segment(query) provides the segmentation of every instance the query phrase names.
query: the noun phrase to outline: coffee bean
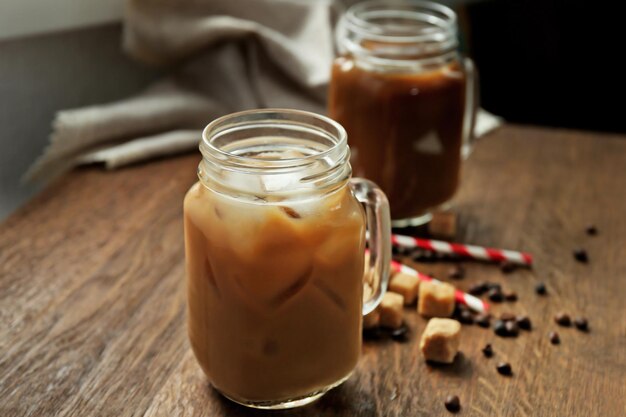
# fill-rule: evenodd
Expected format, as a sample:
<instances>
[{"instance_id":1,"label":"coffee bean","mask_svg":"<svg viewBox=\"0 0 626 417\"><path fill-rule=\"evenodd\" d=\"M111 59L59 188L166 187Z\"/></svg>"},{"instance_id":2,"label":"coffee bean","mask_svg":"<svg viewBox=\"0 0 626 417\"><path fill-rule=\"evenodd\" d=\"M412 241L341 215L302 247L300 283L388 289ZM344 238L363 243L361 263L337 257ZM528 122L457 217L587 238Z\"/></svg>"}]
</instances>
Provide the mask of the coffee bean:
<instances>
[{"instance_id":1,"label":"coffee bean","mask_svg":"<svg viewBox=\"0 0 626 417\"><path fill-rule=\"evenodd\" d=\"M487 290L492 290L494 289L501 292L502 290L501 284L494 282L487 282L485 283Z\"/></svg>"},{"instance_id":2,"label":"coffee bean","mask_svg":"<svg viewBox=\"0 0 626 417\"><path fill-rule=\"evenodd\" d=\"M548 334L549 339L552 344L560 344L560 338L558 333L553 331Z\"/></svg>"},{"instance_id":3,"label":"coffee bean","mask_svg":"<svg viewBox=\"0 0 626 417\"><path fill-rule=\"evenodd\" d=\"M519 327L515 321L511 321L497 320L494 325L494 333L499 336L504 337L517 337L519 333Z\"/></svg>"},{"instance_id":4,"label":"coffee bean","mask_svg":"<svg viewBox=\"0 0 626 417\"><path fill-rule=\"evenodd\" d=\"M574 319L574 324L578 330L584 331L588 331L589 330L588 323L587 319L583 317L578 317Z\"/></svg>"},{"instance_id":5,"label":"coffee bean","mask_svg":"<svg viewBox=\"0 0 626 417\"><path fill-rule=\"evenodd\" d=\"M513 302L518 300L518 297L516 292L512 291L506 291L508 292L504 292L504 297L506 301Z\"/></svg>"},{"instance_id":6,"label":"coffee bean","mask_svg":"<svg viewBox=\"0 0 626 417\"><path fill-rule=\"evenodd\" d=\"M448 271L448 277L452 279L460 279L464 278L465 274L465 270L462 265L457 265L453 267Z\"/></svg>"},{"instance_id":7,"label":"coffee bean","mask_svg":"<svg viewBox=\"0 0 626 417\"><path fill-rule=\"evenodd\" d=\"M489 290L488 295L489 300L493 302L498 302L496 303L502 302L504 297L503 296L502 292L496 288L494 288Z\"/></svg>"},{"instance_id":8,"label":"coffee bean","mask_svg":"<svg viewBox=\"0 0 626 417\"><path fill-rule=\"evenodd\" d=\"M555 322L561 326L568 327L571 325L571 320L569 315L565 313L561 312L560 312L556 314L554 318Z\"/></svg>"},{"instance_id":9,"label":"coffee bean","mask_svg":"<svg viewBox=\"0 0 626 417\"><path fill-rule=\"evenodd\" d=\"M473 316L471 312L467 310L462 310L459 316L459 321L464 324L473 324L474 320Z\"/></svg>"},{"instance_id":10,"label":"coffee bean","mask_svg":"<svg viewBox=\"0 0 626 417\"><path fill-rule=\"evenodd\" d=\"M486 328L490 327L490 319L488 315L482 314L478 314L475 318L474 320L477 325L481 327Z\"/></svg>"},{"instance_id":11,"label":"coffee bean","mask_svg":"<svg viewBox=\"0 0 626 417\"><path fill-rule=\"evenodd\" d=\"M456 305L455 303L455 309L456 309L458 313L465 311L470 311L468 306L464 304L457 303Z\"/></svg>"},{"instance_id":12,"label":"coffee bean","mask_svg":"<svg viewBox=\"0 0 626 417\"><path fill-rule=\"evenodd\" d=\"M584 263L588 263L588 261L589 261L587 252L583 249L577 249L573 251L573 255L575 259L579 262Z\"/></svg>"},{"instance_id":13,"label":"coffee bean","mask_svg":"<svg viewBox=\"0 0 626 417\"><path fill-rule=\"evenodd\" d=\"M469 312L469 311L468 307L462 304L456 303L453 312L453 317L460 321L461 314L464 312Z\"/></svg>"},{"instance_id":14,"label":"coffee bean","mask_svg":"<svg viewBox=\"0 0 626 417\"><path fill-rule=\"evenodd\" d=\"M514 321L516 316L511 313L509 313L505 312L500 315L500 319L503 321Z\"/></svg>"},{"instance_id":15,"label":"coffee bean","mask_svg":"<svg viewBox=\"0 0 626 417\"><path fill-rule=\"evenodd\" d=\"M405 322L399 328L391 330L390 333L392 339L398 342L407 342L409 339L409 329Z\"/></svg>"},{"instance_id":16,"label":"coffee bean","mask_svg":"<svg viewBox=\"0 0 626 417\"><path fill-rule=\"evenodd\" d=\"M471 295L479 296L483 294L487 291L487 283L483 282L475 284L474 284L468 289L468 293L473 294Z\"/></svg>"},{"instance_id":17,"label":"coffee bean","mask_svg":"<svg viewBox=\"0 0 626 417\"><path fill-rule=\"evenodd\" d=\"M528 316L518 316L517 315L516 320L518 327L524 330L531 330L532 326L531 321Z\"/></svg>"},{"instance_id":18,"label":"coffee bean","mask_svg":"<svg viewBox=\"0 0 626 417\"><path fill-rule=\"evenodd\" d=\"M446 399L444 403L446 409L452 413L455 413L459 411L461 407L459 397L455 395L449 395Z\"/></svg>"},{"instance_id":19,"label":"coffee bean","mask_svg":"<svg viewBox=\"0 0 626 417\"><path fill-rule=\"evenodd\" d=\"M507 261L502 261L500 264L500 268L503 273L507 274L512 272L516 270L518 268L517 267L514 263Z\"/></svg>"},{"instance_id":20,"label":"coffee bean","mask_svg":"<svg viewBox=\"0 0 626 417\"><path fill-rule=\"evenodd\" d=\"M512 369L510 364L509 363L501 362L502 363L498 363L496 368L497 370L501 375L510 376L512 375Z\"/></svg>"},{"instance_id":21,"label":"coffee bean","mask_svg":"<svg viewBox=\"0 0 626 417\"><path fill-rule=\"evenodd\" d=\"M547 293L547 289L544 283L538 283L535 287L535 292L540 295L546 295Z\"/></svg>"},{"instance_id":22,"label":"coffee bean","mask_svg":"<svg viewBox=\"0 0 626 417\"><path fill-rule=\"evenodd\" d=\"M431 251L419 248L413 248L412 252L411 253L413 257L422 255L426 253L431 253Z\"/></svg>"},{"instance_id":23,"label":"coffee bean","mask_svg":"<svg viewBox=\"0 0 626 417\"><path fill-rule=\"evenodd\" d=\"M485 357L490 358L492 357L494 353L491 344L487 344L482 350L483 353Z\"/></svg>"},{"instance_id":24,"label":"coffee bean","mask_svg":"<svg viewBox=\"0 0 626 417\"><path fill-rule=\"evenodd\" d=\"M588 225L585 230L586 230L587 235L594 236L598 234L598 231L595 225Z\"/></svg>"},{"instance_id":25,"label":"coffee bean","mask_svg":"<svg viewBox=\"0 0 626 417\"><path fill-rule=\"evenodd\" d=\"M411 256L413 261L428 263L434 262L442 258L440 256L434 252L425 250L419 250L417 251L413 251Z\"/></svg>"},{"instance_id":26,"label":"coffee bean","mask_svg":"<svg viewBox=\"0 0 626 417\"><path fill-rule=\"evenodd\" d=\"M511 337L517 337L519 333L519 328L516 322L514 321L506 321L505 324L505 328L507 332L507 335Z\"/></svg>"},{"instance_id":27,"label":"coffee bean","mask_svg":"<svg viewBox=\"0 0 626 417\"><path fill-rule=\"evenodd\" d=\"M399 254L402 256L410 256L413 254L414 250L413 248L405 247L399 247Z\"/></svg>"},{"instance_id":28,"label":"coffee bean","mask_svg":"<svg viewBox=\"0 0 626 417\"><path fill-rule=\"evenodd\" d=\"M404 257L399 254L392 254L392 260L397 261L395 262L401 263L405 262L405 261Z\"/></svg>"},{"instance_id":29,"label":"coffee bean","mask_svg":"<svg viewBox=\"0 0 626 417\"><path fill-rule=\"evenodd\" d=\"M508 331L505 325L505 322L501 320L497 320L494 324L494 333L499 336L505 337L508 336Z\"/></svg>"},{"instance_id":30,"label":"coffee bean","mask_svg":"<svg viewBox=\"0 0 626 417\"><path fill-rule=\"evenodd\" d=\"M365 340L379 340L386 336L385 332L380 328L378 327L373 327L371 328L363 329L362 333L364 341Z\"/></svg>"}]
</instances>

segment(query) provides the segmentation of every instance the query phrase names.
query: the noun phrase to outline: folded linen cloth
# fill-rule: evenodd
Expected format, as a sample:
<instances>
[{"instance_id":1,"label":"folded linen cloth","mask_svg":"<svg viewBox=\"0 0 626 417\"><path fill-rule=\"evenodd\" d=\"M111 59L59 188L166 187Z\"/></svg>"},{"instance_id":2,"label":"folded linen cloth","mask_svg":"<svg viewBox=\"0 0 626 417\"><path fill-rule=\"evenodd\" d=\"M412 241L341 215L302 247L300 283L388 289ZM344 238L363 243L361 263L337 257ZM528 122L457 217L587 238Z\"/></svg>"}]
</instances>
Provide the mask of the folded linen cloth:
<instances>
[{"instance_id":1,"label":"folded linen cloth","mask_svg":"<svg viewBox=\"0 0 626 417\"><path fill-rule=\"evenodd\" d=\"M197 133L195 143L189 139L191 130L199 131L214 118L235 111L263 107L281 107L323 112L325 91L333 58L333 21L337 7L331 0L127 0L124 21L124 48L131 56L145 63L171 66L176 68L172 76L134 97L114 103L57 112L49 145L25 175L25 180L48 180L81 163L103 162L110 168L195 147L201 136Z\"/></svg>"},{"instance_id":2,"label":"folded linen cloth","mask_svg":"<svg viewBox=\"0 0 626 417\"><path fill-rule=\"evenodd\" d=\"M333 25L342 3L325 0L127 0L124 24L124 48L131 56L144 63L170 66L176 68L173 75L149 88L139 95L113 103L60 111L56 116L49 146L24 176L26 180L47 181L79 164L103 163L109 170L152 158L183 152L197 147L203 127L214 118L231 112L262 107L295 108L324 113L326 90L333 58ZM500 119L481 110L478 116L475 133L478 137L502 123Z\"/></svg>"}]
</instances>

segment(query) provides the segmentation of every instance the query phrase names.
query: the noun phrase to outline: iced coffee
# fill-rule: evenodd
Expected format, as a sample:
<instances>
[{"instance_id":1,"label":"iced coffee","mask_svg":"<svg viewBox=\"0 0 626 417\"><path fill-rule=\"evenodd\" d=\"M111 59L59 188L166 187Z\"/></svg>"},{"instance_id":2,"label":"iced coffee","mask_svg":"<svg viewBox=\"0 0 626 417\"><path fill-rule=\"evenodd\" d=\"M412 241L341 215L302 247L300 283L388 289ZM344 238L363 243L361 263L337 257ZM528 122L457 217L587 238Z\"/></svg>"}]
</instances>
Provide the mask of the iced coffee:
<instances>
[{"instance_id":1,"label":"iced coffee","mask_svg":"<svg viewBox=\"0 0 626 417\"><path fill-rule=\"evenodd\" d=\"M419 216L449 200L458 188L460 169L463 120L465 105L465 76L456 63L424 73L400 74L370 71L358 67L350 57L338 58L333 66L332 80L329 98L329 115L346 128L353 153L352 164L355 174L368 178L381 186L390 200L392 219L403 219Z\"/></svg>"},{"instance_id":2,"label":"iced coffee","mask_svg":"<svg viewBox=\"0 0 626 417\"><path fill-rule=\"evenodd\" d=\"M258 204L233 200L208 191L203 184L196 183L185 197L185 226L188 276L189 332L192 347L200 364L217 389L234 399L258 401L295 398L324 388L345 378L355 366L360 352L360 339L364 238L364 219L360 205L345 188L327 197L314 208L305 203Z\"/></svg>"},{"instance_id":3,"label":"iced coffee","mask_svg":"<svg viewBox=\"0 0 626 417\"><path fill-rule=\"evenodd\" d=\"M256 136L253 119L248 138L242 138L241 119L248 117L245 111L233 124L238 129L227 130L228 141L216 133L214 142L205 136L202 148L204 157L199 169L200 181L192 186L184 199L184 214L188 307L188 329L192 348L199 363L215 388L236 402L255 407L289 407L314 398L346 379L355 367L361 350L361 333L366 219L363 208L348 184L350 175L347 146L343 143L333 145L306 138ZM302 126L295 125L294 136L301 135Z\"/></svg>"},{"instance_id":4,"label":"iced coffee","mask_svg":"<svg viewBox=\"0 0 626 417\"><path fill-rule=\"evenodd\" d=\"M397 226L419 223L428 219L427 214L450 200L458 188L462 148L469 138L473 116L473 84L469 61L461 59L456 50L456 17L453 11L443 5L427 2L389 3L384 2L363 2L351 7L342 18L337 38L340 55L333 64L328 103L329 116L341 123L348 132L349 144L353 152L351 161L355 174L370 179L379 185L389 198L392 218Z\"/></svg>"}]
</instances>

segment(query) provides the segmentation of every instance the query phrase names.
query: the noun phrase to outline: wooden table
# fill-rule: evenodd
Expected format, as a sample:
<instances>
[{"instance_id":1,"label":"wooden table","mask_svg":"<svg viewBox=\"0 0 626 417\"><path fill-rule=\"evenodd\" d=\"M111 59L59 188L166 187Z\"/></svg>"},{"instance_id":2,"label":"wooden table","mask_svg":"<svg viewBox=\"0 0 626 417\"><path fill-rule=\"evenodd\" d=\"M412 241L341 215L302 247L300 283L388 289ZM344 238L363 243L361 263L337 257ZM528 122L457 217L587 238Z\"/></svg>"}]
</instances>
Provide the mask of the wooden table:
<instances>
[{"instance_id":1,"label":"wooden table","mask_svg":"<svg viewBox=\"0 0 626 417\"><path fill-rule=\"evenodd\" d=\"M492 330L466 325L463 329L462 354L452 366L429 367L418 354L417 342L426 322L409 309L405 313L412 332L407 344L388 340L364 343L362 361L349 381L311 406L278 415L301 416L447 416L443 401L448 394L460 395L463 416L626 416L626 137L515 126L507 126L481 140L465 167L463 184L455 202L461 223L458 241L531 251L536 256L536 268L504 275L496 266L466 263L467 277L457 283L462 289L479 280L497 281L520 295L518 302L493 305L494 314L505 311L530 314L534 329L510 340L495 336ZM186 339L181 199L194 180L198 156L193 155L154 162L109 173L98 168L78 169L53 185L0 225L0 416L44 415L79 416L236 416L272 414L247 410L225 401L212 390L195 362ZM559 310L589 317L591 332L584 333L572 328L558 328L551 317ZM449 264L419 264L420 270L444 277ZM575 263L571 251L578 246L588 249L590 264ZM497 361L510 361L515 375L505 378L495 371ZM496 357L487 360L480 351L487 342L493 345ZM550 330L559 330L561 345L551 345L546 335ZM550 293L545 297L537 296L532 289L542 280ZM585 235L585 225L595 223L600 231L597 237Z\"/></svg>"}]
</instances>

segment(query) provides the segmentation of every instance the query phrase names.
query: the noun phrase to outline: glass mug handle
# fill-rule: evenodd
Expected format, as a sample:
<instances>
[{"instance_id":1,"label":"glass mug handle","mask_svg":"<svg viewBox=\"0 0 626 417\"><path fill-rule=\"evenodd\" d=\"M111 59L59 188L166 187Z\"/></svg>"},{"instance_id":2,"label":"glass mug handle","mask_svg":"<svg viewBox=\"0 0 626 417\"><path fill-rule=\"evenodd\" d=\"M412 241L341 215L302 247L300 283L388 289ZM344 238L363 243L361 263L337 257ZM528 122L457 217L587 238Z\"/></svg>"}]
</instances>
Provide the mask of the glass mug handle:
<instances>
[{"instance_id":1,"label":"glass mug handle","mask_svg":"<svg viewBox=\"0 0 626 417\"><path fill-rule=\"evenodd\" d=\"M468 157L472 150L475 138L474 132L479 108L479 80L475 65L471 59L466 57L462 62L466 80L465 91L465 108L463 118L462 148L461 150L463 159Z\"/></svg>"},{"instance_id":2,"label":"glass mug handle","mask_svg":"<svg viewBox=\"0 0 626 417\"><path fill-rule=\"evenodd\" d=\"M363 302L363 315L368 314L377 307L386 291L388 286L391 257L391 228L389 204L387 198L381 189L374 183L368 180L360 178L352 178L349 183L356 197L365 207L368 236L369 257L366 257L364 280L366 295Z\"/></svg>"}]
</instances>

